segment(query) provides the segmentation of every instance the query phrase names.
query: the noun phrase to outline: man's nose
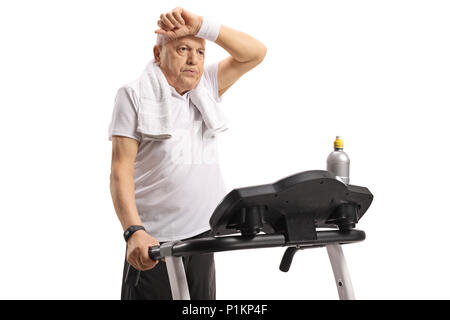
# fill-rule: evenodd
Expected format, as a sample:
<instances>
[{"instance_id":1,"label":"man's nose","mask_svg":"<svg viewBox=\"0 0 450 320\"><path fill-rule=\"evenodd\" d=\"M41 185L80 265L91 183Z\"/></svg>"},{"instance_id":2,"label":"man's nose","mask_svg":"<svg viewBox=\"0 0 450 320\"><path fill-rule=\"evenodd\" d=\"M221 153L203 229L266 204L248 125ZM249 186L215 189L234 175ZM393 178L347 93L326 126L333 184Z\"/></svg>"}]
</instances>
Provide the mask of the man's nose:
<instances>
[{"instance_id":1,"label":"man's nose","mask_svg":"<svg viewBox=\"0 0 450 320\"><path fill-rule=\"evenodd\" d=\"M195 65L199 63L200 59L200 54L194 51L191 51L188 56L188 64Z\"/></svg>"}]
</instances>

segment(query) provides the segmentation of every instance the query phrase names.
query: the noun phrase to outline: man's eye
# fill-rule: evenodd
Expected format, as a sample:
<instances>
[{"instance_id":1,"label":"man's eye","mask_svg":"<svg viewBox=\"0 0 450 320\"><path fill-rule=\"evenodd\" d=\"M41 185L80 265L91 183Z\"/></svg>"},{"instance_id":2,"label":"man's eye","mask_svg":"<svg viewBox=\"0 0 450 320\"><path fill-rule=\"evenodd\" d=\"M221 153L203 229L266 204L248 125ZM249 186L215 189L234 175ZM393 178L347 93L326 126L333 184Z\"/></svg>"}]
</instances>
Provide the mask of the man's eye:
<instances>
[{"instance_id":1,"label":"man's eye","mask_svg":"<svg viewBox=\"0 0 450 320\"><path fill-rule=\"evenodd\" d=\"M187 48L183 47L182 47L178 50L183 51L187 50Z\"/></svg>"},{"instance_id":2,"label":"man's eye","mask_svg":"<svg viewBox=\"0 0 450 320\"><path fill-rule=\"evenodd\" d=\"M204 51L200 51L198 52L202 55L204 55Z\"/></svg>"}]
</instances>

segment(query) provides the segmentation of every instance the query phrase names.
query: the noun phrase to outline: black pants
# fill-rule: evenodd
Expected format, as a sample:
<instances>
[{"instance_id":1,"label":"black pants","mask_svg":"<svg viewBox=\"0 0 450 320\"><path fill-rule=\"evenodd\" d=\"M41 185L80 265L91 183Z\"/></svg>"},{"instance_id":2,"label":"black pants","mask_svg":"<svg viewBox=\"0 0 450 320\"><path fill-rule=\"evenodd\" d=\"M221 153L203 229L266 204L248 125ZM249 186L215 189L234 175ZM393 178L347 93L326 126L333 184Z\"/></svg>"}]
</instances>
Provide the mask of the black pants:
<instances>
[{"instance_id":1,"label":"black pants","mask_svg":"<svg viewBox=\"0 0 450 320\"><path fill-rule=\"evenodd\" d=\"M172 300L172 296L170 286L167 270L166 263L161 261L152 269L145 271L141 271L139 281L137 286L125 283L126 273L129 265L125 256L125 261L123 274L121 300ZM214 253L182 257L190 294L191 300L216 300L215 268L214 259ZM188 239L205 237L210 235L210 231L208 231ZM134 269L131 265L130 268Z\"/></svg>"}]
</instances>

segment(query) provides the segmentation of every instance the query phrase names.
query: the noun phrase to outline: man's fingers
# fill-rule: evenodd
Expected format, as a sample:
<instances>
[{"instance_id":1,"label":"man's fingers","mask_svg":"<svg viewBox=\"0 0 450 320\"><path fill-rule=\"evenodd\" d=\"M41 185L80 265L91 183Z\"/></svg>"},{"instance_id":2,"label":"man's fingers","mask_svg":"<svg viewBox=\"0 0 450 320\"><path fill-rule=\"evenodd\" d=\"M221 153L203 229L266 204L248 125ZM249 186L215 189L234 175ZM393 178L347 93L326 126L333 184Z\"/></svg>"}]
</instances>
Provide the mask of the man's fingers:
<instances>
[{"instance_id":1,"label":"man's fingers","mask_svg":"<svg viewBox=\"0 0 450 320\"><path fill-rule=\"evenodd\" d=\"M160 19L169 29L170 30L176 27L170 22L170 21L166 15L167 14L162 14L160 17Z\"/></svg>"},{"instance_id":2,"label":"man's fingers","mask_svg":"<svg viewBox=\"0 0 450 320\"><path fill-rule=\"evenodd\" d=\"M163 33L163 35L171 40L174 40L178 38L180 36L175 33L176 32L170 31L165 31L167 32Z\"/></svg>"},{"instance_id":3,"label":"man's fingers","mask_svg":"<svg viewBox=\"0 0 450 320\"><path fill-rule=\"evenodd\" d=\"M160 20L159 19L157 23L160 28L166 31L170 31L172 29L170 28Z\"/></svg>"},{"instance_id":4,"label":"man's fingers","mask_svg":"<svg viewBox=\"0 0 450 320\"><path fill-rule=\"evenodd\" d=\"M155 33L163 35L167 34L165 33L167 32L161 29L157 29L159 30L155 30Z\"/></svg>"},{"instance_id":5,"label":"man's fingers","mask_svg":"<svg viewBox=\"0 0 450 320\"><path fill-rule=\"evenodd\" d=\"M154 267L160 261L156 260L153 260L148 257L142 255L139 257L140 263L142 266L142 270L148 270Z\"/></svg>"},{"instance_id":6,"label":"man's fingers","mask_svg":"<svg viewBox=\"0 0 450 320\"><path fill-rule=\"evenodd\" d=\"M128 263L132 266L137 270L141 270L141 266L142 267L140 263L135 259L128 259Z\"/></svg>"},{"instance_id":7,"label":"man's fingers","mask_svg":"<svg viewBox=\"0 0 450 320\"><path fill-rule=\"evenodd\" d=\"M185 22L183 18L182 17L181 13L181 9L179 10L174 10L173 15L177 20L180 24L185 25Z\"/></svg>"},{"instance_id":8,"label":"man's fingers","mask_svg":"<svg viewBox=\"0 0 450 320\"><path fill-rule=\"evenodd\" d=\"M151 269L159 263L159 261L153 262L152 260L151 263L146 264L141 261L129 261L129 264L133 266L136 270L143 271L149 270Z\"/></svg>"},{"instance_id":9,"label":"man's fingers","mask_svg":"<svg viewBox=\"0 0 450 320\"><path fill-rule=\"evenodd\" d=\"M182 26L178 20L174 17L172 13L168 13L166 16L175 27L180 28Z\"/></svg>"},{"instance_id":10,"label":"man's fingers","mask_svg":"<svg viewBox=\"0 0 450 320\"><path fill-rule=\"evenodd\" d=\"M154 33L158 34L163 35L163 36L168 38L169 40L173 40L177 39L178 35L175 32L171 31L167 31L160 29L154 31L156 32Z\"/></svg>"}]
</instances>

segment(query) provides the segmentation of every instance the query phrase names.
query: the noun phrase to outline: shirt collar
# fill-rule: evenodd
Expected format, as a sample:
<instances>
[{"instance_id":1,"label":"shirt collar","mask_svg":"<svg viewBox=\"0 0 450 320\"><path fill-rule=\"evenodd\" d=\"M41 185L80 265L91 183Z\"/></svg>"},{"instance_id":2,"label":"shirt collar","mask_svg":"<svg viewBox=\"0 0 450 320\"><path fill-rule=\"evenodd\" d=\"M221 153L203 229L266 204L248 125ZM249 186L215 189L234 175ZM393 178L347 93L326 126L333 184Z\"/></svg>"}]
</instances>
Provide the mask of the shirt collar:
<instances>
[{"instance_id":1,"label":"shirt collar","mask_svg":"<svg viewBox=\"0 0 450 320\"><path fill-rule=\"evenodd\" d=\"M187 101L192 90L187 91L184 95L180 95L172 86L170 86L171 92L173 97L183 100Z\"/></svg>"}]
</instances>

